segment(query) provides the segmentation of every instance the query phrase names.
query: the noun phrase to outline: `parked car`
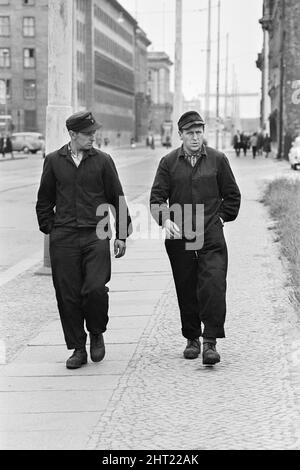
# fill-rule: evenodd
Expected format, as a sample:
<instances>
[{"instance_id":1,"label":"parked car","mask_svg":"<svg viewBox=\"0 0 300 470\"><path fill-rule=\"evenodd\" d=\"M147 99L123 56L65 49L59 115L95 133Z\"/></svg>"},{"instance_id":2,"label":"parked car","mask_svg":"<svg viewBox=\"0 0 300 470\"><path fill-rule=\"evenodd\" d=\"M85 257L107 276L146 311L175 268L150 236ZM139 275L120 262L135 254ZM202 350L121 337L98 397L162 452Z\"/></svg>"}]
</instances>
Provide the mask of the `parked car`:
<instances>
[{"instance_id":1,"label":"parked car","mask_svg":"<svg viewBox=\"0 0 300 470\"><path fill-rule=\"evenodd\" d=\"M296 170L299 165L300 168L300 136L295 139L289 152L289 160L291 165L291 169Z\"/></svg>"},{"instance_id":2,"label":"parked car","mask_svg":"<svg viewBox=\"0 0 300 470\"><path fill-rule=\"evenodd\" d=\"M22 151L25 153L35 153L39 151L43 151L45 145L45 141L44 137L41 133L33 132L19 132L11 134L11 138L13 149L13 151Z\"/></svg>"}]
</instances>

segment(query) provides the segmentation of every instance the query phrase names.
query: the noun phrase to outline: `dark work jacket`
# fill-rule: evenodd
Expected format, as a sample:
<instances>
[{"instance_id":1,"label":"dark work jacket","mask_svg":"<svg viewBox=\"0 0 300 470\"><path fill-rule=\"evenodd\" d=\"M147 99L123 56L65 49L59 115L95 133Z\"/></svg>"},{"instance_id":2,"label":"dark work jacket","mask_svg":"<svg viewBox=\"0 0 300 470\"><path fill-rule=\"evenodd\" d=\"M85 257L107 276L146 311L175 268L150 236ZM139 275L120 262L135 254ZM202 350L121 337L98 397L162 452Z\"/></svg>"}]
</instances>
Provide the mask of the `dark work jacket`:
<instances>
[{"instance_id":1,"label":"dark work jacket","mask_svg":"<svg viewBox=\"0 0 300 470\"><path fill-rule=\"evenodd\" d=\"M46 156L37 199L36 210L40 230L47 235L54 227L94 228L101 222L108 221L105 230L110 227L108 213L109 204L114 208L116 216L116 238L125 239L132 232L130 215L124 198L119 202L119 197L124 195L115 165L110 155L93 148L85 152L79 167L76 167L68 149L68 145ZM101 214L97 215L97 210L100 205L102 209Z\"/></svg>"},{"instance_id":2,"label":"dark work jacket","mask_svg":"<svg viewBox=\"0 0 300 470\"><path fill-rule=\"evenodd\" d=\"M166 220L172 218L171 206L178 203L183 209L184 205L190 205L194 214L197 204L202 204L204 208L204 232L221 217L226 222L234 220L237 216L239 211L241 196L227 157L222 153L211 148L203 145L199 159L193 168L185 157L183 147L174 150L160 160L159 164L151 191L150 202L151 213L159 225L163 225ZM184 235L184 221L182 217L181 225ZM193 230L195 225L193 220Z\"/></svg>"}]
</instances>

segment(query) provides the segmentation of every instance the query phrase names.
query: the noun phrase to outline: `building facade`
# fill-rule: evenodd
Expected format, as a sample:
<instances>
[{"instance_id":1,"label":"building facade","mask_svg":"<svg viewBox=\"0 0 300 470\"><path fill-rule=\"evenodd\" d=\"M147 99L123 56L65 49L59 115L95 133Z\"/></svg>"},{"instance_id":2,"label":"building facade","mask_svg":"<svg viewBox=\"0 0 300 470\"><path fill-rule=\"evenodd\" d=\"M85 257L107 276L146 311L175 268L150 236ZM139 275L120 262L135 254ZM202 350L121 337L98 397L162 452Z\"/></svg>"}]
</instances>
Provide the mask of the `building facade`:
<instances>
[{"instance_id":1,"label":"building facade","mask_svg":"<svg viewBox=\"0 0 300 470\"><path fill-rule=\"evenodd\" d=\"M264 0L263 9L263 16L260 20L264 34L264 48L257 64L262 71L263 76L262 91L266 87L270 100L269 127L274 149L279 157L288 158L288 153L293 139L300 134L300 20L300 2L296 0ZM262 117L266 108L266 93L262 92Z\"/></svg>"},{"instance_id":2,"label":"building facade","mask_svg":"<svg viewBox=\"0 0 300 470\"><path fill-rule=\"evenodd\" d=\"M168 55L164 52L148 52L148 93L152 103L149 124L149 132L156 134L161 134L161 127L163 122L171 120L173 107L172 104L172 96L170 92L170 68L173 64Z\"/></svg>"},{"instance_id":3,"label":"building facade","mask_svg":"<svg viewBox=\"0 0 300 470\"><path fill-rule=\"evenodd\" d=\"M73 101L74 111L87 109L91 109L102 125L99 140L121 145L129 144L131 139L140 134L145 134L148 120L147 111L147 48L150 43L145 33L140 30L135 19L115 0L74 0L73 23ZM0 0L0 79L5 81L7 100L0 107L0 114L10 114L12 118L11 130L45 132L47 96L48 58L48 0ZM136 117L137 100L144 103L140 115Z\"/></svg>"},{"instance_id":4,"label":"building facade","mask_svg":"<svg viewBox=\"0 0 300 470\"><path fill-rule=\"evenodd\" d=\"M136 40L135 49L135 141L140 142L145 141L148 133L150 112L151 108L151 101L150 96L148 93L148 53L147 48L151 43L142 29L137 27L135 36Z\"/></svg>"},{"instance_id":5,"label":"building facade","mask_svg":"<svg viewBox=\"0 0 300 470\"><path fill-rule=\"evenodd\" d=\"M44 133L46 116L45 111L47 100L48 49L47 44L48 23L47 16L48 0L0 0L0 79L2 83L2 87L6 89L6 97L2 98L0 106L0 124L2 131L5 127L5 119L1 117L9 114L8 131L39 131Z\"/></svg>"}]
</instances>

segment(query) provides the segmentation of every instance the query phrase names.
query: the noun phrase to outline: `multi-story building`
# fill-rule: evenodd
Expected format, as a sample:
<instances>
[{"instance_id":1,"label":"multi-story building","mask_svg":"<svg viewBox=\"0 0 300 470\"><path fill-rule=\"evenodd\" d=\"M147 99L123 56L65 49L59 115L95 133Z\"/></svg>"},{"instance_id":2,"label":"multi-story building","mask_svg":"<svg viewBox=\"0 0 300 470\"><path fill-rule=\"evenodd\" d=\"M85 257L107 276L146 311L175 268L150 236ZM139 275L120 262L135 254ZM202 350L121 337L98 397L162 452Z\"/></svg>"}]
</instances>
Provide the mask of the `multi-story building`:
<instances>
[{"instance_id":1,"label":"multi-story building","mask_svg":"<svg viewBox=\"0 0 300 470\"><path fill-rule=\"evenodd\" d=\"M142 31L138 27L136 20L115 0L74 0L73 69L73 102L74 110L91 109L102 125L102 139L107 138L111 143L128 144L131 138L136 136L138 127L139 132L145 133L145 108L140 119L141 124L137 125L135 114L137 94L142 93L144 97L147 93L145 86L147 70L146 50L150 42ZM35 130L43 133L45 129L47 98L48 50L48 0L0 0L0 79L5 79L8 98L2 112L11 114L14 130Z\"/></svg>"},{"instance_id":2,"label":"multi-story building","mask_svg":"<svg viewBox=\"0 0 300 470\"><path fill-rule=\"evenodd\" d=\"M9 121L9 130L21 131L39 131L44 132L45 126L45 109L47 101L47 78L48 70L47 61L48 57L47 38L47 14L48 0L0 0L0 79L6 90L6 97L0 106L0 115L8 115L12 117ZM4 126L4 120L0 119L2 130Z\"/></svg>"},{"instance_id":3,"label":"multi-story building","mask_svg":"<svg viewBox=\"0 0 300 470\"><path fill-rule=\"evenodd\" d=\"M151 103L150 95L148 93L148 85L147 81L148 63L147 48L151 43L142 29L137 27L136 31L135 62L135 140L138 142L144 141L147 137L149 124L149 119Z\"/></svg>"},{"instance_id":4,"label":"multi-story building","mask_svg":"<svg viewBox=\"0 0 300 470\"><path fill-rule=\"evenodd\" d=\"M264 48L257 62L258 67L262 70L263 77L262 86L262 120L269 119L270 132L274 148L279 157L287 157L292 141L300 132L300 109L299 105L300 87L300 2L296 0L264 0L263 9L263 16L260 20L264 33ZM268 110L268 96L270 100L270 114L266 116L266 107Z\"/></svg>"},{"instance_id":5,"label":"multi-story building","mask_svg":"<svg viewBox=\"0 0 300 470\"><path fill-rule=\"evenodd\" d=\"M172 112L173 108L172 103L172 96L170 92L170 68L173 64L168 55L164 52L148 52L148 93L151 99L152 104L151 109L151 114L149 124L149 131L155 134L160 134L162 123L167 120L171 120Z\"/></svg>"}]
</instances>

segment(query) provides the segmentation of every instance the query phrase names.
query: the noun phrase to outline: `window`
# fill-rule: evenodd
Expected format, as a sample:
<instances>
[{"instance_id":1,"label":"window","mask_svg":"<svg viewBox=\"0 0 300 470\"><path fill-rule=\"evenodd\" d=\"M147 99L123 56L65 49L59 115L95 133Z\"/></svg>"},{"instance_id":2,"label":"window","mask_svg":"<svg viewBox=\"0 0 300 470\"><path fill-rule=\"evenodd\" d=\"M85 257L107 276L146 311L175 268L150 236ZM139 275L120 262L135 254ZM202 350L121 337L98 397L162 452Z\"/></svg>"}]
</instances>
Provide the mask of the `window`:
<instances>
[{"instance_id":1,"label":"window","mask_svg":"<svg viewBox=\"0 0 300 470\"><path fill-rule=\"evenodd\" d=\"M35 0L23 0L23 5L28 6L35 5Z\"/></svg>"},{"instance_id":2,"label":"window","mask_svg":"<svg viewBox=\"0 0 300 470\"><path fill-rule=\"evenodd\" d=\"M0 36L9 36L10 34L10 17L6 16L0 16Z\"/></svg>"},{"instance_id":3,"label":"window","mask_svg":"<svg viewBox=\"0 0 300 470\"><path fill-rule=\"evenodd\" d=\"M0 67L5 68L10 68L10 49L6 48L0 48Z\"/></svg>"},{"instance_id":4,"label":"window","mask_svg":"<svg viewBox=\"0 0 300 470\"><path fill-rule=\"evenodd\" d=\"M36 82L35 80L25 79L24 82L24 99L35 99L36 97Z\"/></svg>"},{"instance_id":5,"label":"window","mask_svg":"<svg viewBox=\"0 0 300 470\"><path fill-rule=\"evenodd\" d=\"M31 48L25 48L23 54L25 55L23 56L24 62L24 68L35 68L35 49Z\"/></svg>"},{"instance_id":6,"label":"window","mask_svg":"<svg viewBox=\"0 0 300 470\"><path fill-rule=\"evenodd\" d=\"M35 36L35 18L33 17L24 17L23 20L23 36L27 37L31 37Z\"/></svg>"},{"instance_id":7,"label":"window","mask_svg":"<svg viewBox=\"0 0 300 470\"><path fill-rule=\"evenodd\" d=\"M36 110L25 110L24 113L24 128L25 132L36 131L37 127L36 120L37 122L36 115Z\"/></svg>"}]
</instances>

